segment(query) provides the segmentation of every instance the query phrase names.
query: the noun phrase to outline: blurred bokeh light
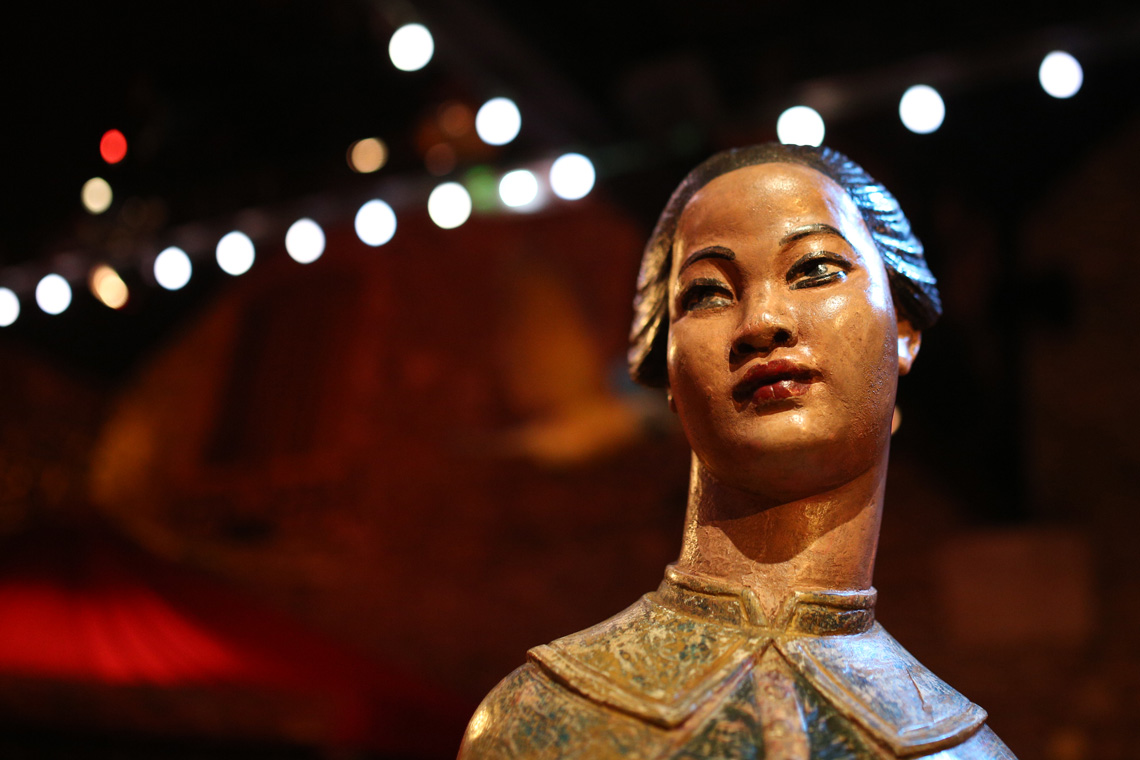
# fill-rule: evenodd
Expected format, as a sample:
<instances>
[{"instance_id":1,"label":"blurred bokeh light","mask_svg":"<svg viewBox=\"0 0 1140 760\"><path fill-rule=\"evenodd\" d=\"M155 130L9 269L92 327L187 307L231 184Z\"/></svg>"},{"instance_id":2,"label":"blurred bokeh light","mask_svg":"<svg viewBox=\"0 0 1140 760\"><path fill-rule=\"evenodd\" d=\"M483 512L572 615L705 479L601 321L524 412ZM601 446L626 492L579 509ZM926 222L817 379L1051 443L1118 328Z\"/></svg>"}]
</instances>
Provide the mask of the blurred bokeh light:
<instances>
[{"instance_id":1,"label":"blurred bokeh light","mask_svg":"<svg viewBox=\"0 0 1140 760\"><path fill-rule=\"evenodd\" d=\"M156 257L153 270L155 279L164 289L172 291L181 289L190 281L192 274L192 264L188 255L180 247L172 246L165 249Z\"/></svg>"},{"instance_id":2,"label":"blurred bokeh light","mask_svg":"<svg viewBox=\"0 0 1140 760\"><path fill-rule=\"evenodd\" d=\"M36 302L45 313L52 315L62 314L70 305L72 300L72 291L68 281L58 274L51 273L45 276L38 282L35 292Z\"/></svg>"},{"instance_id":3,"label":"blurred bokeh light","mask_svg":"<svg viewBox=\"0 0 1140 760\"><path fill-rule=\"evenodd\" d=\"M596 172L593 164L586 156L576 153L569 153L561 156L552 163L549 179L552 190L557 197L566 200L577 200L586 196L593 188L596 178Z\"/></svg>"},{"instance_id":4,"label":"blurred bokeh light","mask_svg":"<svg viewBox=\"0 0 1140 760\"><path fill-rule=\"evenodd\" d=\"M88 282L91 293L102 303L112 309L120 309L127 303L129 296L129 289L116 270L106 264L99 264L91 270Z\"/></svg>"},{"instance_id":5,"label":"blurred bokeh light","mask_svg":"<svg viewBox=\"0 0 1140 760\"><path fill-rule=\"evenodd\" d=\"M354 219L354 228L361 241L370 246L375 247L383 245L391 240L395 233L397 225L396 215L390 205L379 199L375 199L367 202L361 206Z\"/></svg>"},{"instance_id":6,"label":"blurred bokeh light","mask_svg":"<svg viewBox=\"0 0 1140 760\"><path fill-rule=\"evenodd\" d=\"M508 144L517 137L521 129L521 114L516 104L510 99L503 97L497 97L489 100L482 105L475 116L475 125L478 136L488 144L498 146Z\"/></svg>"},{"instance_id":7,"label":"blurred bokeh light","mask_svg":"<svg viewBox=\"0 0 1140 760\"><path fill-rule=\"evenodd\" d=\"M434 176L443 176L454 170L457 164L457 156L454 148L448 143L442 142L434 145L425 152L424 157L425 168Z\"/></svg>"},{"instance_id":8,"label":"blurred bokeh light","mask_svg":"<svg viewBox=\"0 0 1140 760\"><path fill-rule=\"evenodd\" d=\"M945 115L945 105L941 96L934 88L923 84L909 87L900 100L899 109L900 118L907 129L917 134L929 134L939 129L943 122Z\"/></svg>"},{"instance_id":9,"label":"blurred bokeh light","mask_svg":"<svg viewBox=\"0 0 1140 760\"><path fill-rule=\"evenodd\" d=\"M509 172L501 178L499 185L499 192L500 198L505 205L512 208L521 208L533 203L538 195L538 183L534 174L528 170L520 169Z\"/></svg>"},{"instance_id":10,"label":"blurred bokeh light","mask_svg":"<svg viewBox=\"0 0 1140 760\"><path fill-rule=\"evenodd\" d=\"M20 312L20 304L19 299L15 293L10 289L5 287L0 287L0 327L6 327L14 323L18 317Z\"/></svg>"},{"instance_id":11,"label":"blurred bokeh light","mask_svg":"<svg viewBox=\"0 0 1140 760\"><path fill-rule=\"evenodd\" d=\"M1045 92L1055 98L1066 99L1075 95L1080 89L1083 83L1083 70L1079 62L1069 53L1062 51L1053 51L1044 57L1039 68L1039 81Z\"/></svg>"},{"instance_id":12,"label":"blurred bokeh light","mask_svg":"<svg viewBox=\"0 0 1140 760\"><path fill-rule=\"evenodd\" d=\"M103 213L110 207L113 199L113 192L108 182L100 177L93 177L84 183L81 192L81 200L87 211L96 215Z\"/></svg>"},{"instance_id":13,"label":"blurred bokeh light","mask_svg":"<svg viewBox=\"0 0 1140 760\"><path fill-rule=\"evenodd\" d=\"M216 260L220 268L228 274L235 276L243 274L251 268L255 259L255 248L251 238L239 231L231 231L221 238L216 247Z\"/></svg>"},{"instance_id":14,"label":"blurred bokeh light","mask_svg":"<svg viewBox=\"0 0 1140 760\"><path fill-rule=\"evenodd\" d=\"M434 41L430 32L424 25L412 23L402 26L393 34L389 43L389 56L394 66L402 71L411 72L420 70L430 62L434 52Z\"/></svg>"},{"instance_id":15,"label":"blurred bokeh light","mask_svg":"<svg viewBox=\"0 0 1140 760\"><path fill-rule=\"evenodd\" d=\"M823 143L825 132L825 125L821 115L813 108L803 105L799 105L786 109L778 118L776 127L778 139L784 144L818 146Z\"/></svg>"},{"instance_id":16,"label":"blurred bokeh light","mask_svg":"<svg viewBox=\"0 0 1140 760\"><path fill-rule=\"evenodd\" d=\"M291 258L299 263L306 264L311 263L319 259L324 252L326 243L324 231L316 222L308 218L302 218L291 225L287 232L285 239L286 251Z\"/></svg>"},{"instance_id":17,"label":"blurred bokeh light","mask_svg":"<svg viewBox=\"0 0 1140 760\"><path fill-rule=\"evenodd\" d=\"M433 222L438 226L444 229L453 229L459 227L469 218L472 208L471 196L461 184L454 182L448 182L437 186L430 194L428 200L428 213Z\"/></svg>"},{"instance_id":18,"label":"blurred bokeh light","mask_svg":"<svg viewBox=\"0 0 1140 760\"><path fill-rule=\"evenodd\" d=\"M449 102L442 105L439 110L438 122L441 130L446 136L453 139L462 137L468 134L474 125L474 116L470 107L461 102Z\"/></svg>"},{"instance_id":19,"label":"blurred bokeh light","mask_svg":"<svg viewBox=\"0 0 1140 760\"><path fill-rule=\"evenodd\" d=\"M372 137L357 141L350 146L348 153L348 163L351 169L358 173L372 173L383 167L387 161L388 157L387 145L378 138Z\"/></svg>"},{"instance_id":20,"label":"blurred bokeh light","mask_svg":"<svg viewBox=\"0 0 1140 760\"><path fill-rule=\"evenodd\" d=\"M128 146L127 141L122 132L116 129L112 129L104 133L100 141L100 154L104 161L109 164L116 164L122 161L126 157Z\"/></svg>"}]
</instances>

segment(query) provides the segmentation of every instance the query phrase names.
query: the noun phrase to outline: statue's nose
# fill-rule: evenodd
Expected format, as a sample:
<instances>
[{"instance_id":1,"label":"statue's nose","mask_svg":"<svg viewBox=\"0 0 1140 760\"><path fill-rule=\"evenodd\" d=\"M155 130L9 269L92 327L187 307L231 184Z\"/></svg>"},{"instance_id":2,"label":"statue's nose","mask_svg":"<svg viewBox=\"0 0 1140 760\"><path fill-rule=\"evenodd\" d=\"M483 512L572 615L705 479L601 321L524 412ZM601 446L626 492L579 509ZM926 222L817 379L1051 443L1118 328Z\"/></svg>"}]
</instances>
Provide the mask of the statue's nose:
<instances>
[{"instance_id":1,"label":"statue's nose","mask_svg":"<svg viewBox=\"0 0 1140 760\"><path fill-rule=\"evenodd\" d=\"M757 298L745 315L733 338L730 351L730 360L734 363L745 361L754 356L764 356L781 347L792 347L797 341L797 334L794 316L789 306L770 294L765 294Z\"/></svg>"}]
</instances>

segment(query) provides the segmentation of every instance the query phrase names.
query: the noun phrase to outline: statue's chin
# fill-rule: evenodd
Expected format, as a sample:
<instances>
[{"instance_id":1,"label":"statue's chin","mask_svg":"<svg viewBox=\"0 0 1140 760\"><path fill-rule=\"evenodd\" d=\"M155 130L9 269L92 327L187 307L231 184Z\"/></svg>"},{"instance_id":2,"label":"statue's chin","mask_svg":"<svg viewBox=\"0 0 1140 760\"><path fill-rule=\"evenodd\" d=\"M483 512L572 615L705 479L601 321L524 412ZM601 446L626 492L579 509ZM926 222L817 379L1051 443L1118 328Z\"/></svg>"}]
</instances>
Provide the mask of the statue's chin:
<instances>
[{"instance_id":1,"label":"statue's chin","mask_svg":"<svg viewBox=\"0 0 1140 760\"><path fill-rule=\"evenodd\" d=\"M888 458L889 432L888 427L882 436L853 439L816 438L804 437L773 441L760 441L748 446L726 447L710 450L695 450L696 464L693 475L706 481L707 485L725 487L757 497L758 504L780 504L803 499L831 491L858 478L871 469L885 467Z\"/></svg>"}]
</instances>

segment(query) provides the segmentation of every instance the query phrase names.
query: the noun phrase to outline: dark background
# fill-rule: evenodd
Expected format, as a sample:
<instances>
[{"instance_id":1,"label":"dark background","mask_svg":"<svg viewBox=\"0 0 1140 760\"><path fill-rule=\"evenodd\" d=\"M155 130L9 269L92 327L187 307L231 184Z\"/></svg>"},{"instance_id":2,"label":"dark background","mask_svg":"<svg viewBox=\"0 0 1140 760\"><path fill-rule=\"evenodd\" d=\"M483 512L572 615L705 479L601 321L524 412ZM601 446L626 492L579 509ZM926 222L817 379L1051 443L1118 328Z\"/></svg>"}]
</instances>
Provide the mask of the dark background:
<instances>
[{"instance_id":1,"label":"dark background","mask_svg":"<svg viewBox=\"0 0 1140 760\"><path fill-rule=\"evenodd\" d=\"M772 139L782 109L805 102L824 114L828 144L851 155L899 196L940 279L946 310L904 386L876 580L880 621L924 663L991 713L990 724L1022 759L1137 758L1130 727L1140 716L1134 477L1140 458L1133 393L1140 379L1134 336L1140 153L1140 15L1126 2L1033 7L967 2L938 13L920 4L689 3L544 5L512 1L26 4L9 28L0 283L20 294L23 313L0 333L0 629L0 748L13 757L449 757L478 698L521 661L527 648L606 618L655 586L679 545L688 452L660 398L625 381L623 359L639 251L670 191L690 167L717 149ZM592 157L600 178L589 198L522 214L487 206L456 231L437 230L427 218L425 152L442 141L458 156L449 178L473 185L574 149ZM502 149L440 131L442 105L472 108L496 94L513 97L523 114L522 134ZM931 136L908 133L896 115L901 92L920 81L937 87L947 103L946 123ZM386 57L389 35L406 21L424 22L435 36L436 56L421 72L397 72ZM1084 67L1085 85L1072 100L1053 100L1036 83L1039 60L1054 48L1074 53ZM359 243L350 223L358 205L373 196L390 202L400 221L395 239L377 250ZM321 260L304 267L285 257L283 231L301 215L318 220L330 241ZM258 259L250 273L232 279L212 262L216 239L235 227L254 237ZM152 258L168 244L185 247L196 267L189 286L171 294L153 283ZM126 308L111 311L85 290L88 268L111 262L132 289ZM76 298L61 316L40 313L31 292L48 271L70 278ZM387 141L391 160L377 174L353 174L344 158L351 142L375 135ZM100 217L82 210L78 189L95 174L111 182L116 202ZM122 129L131 147L121 165L103 164L97 142L108 128Z\"/></svg>"}]
</instances>

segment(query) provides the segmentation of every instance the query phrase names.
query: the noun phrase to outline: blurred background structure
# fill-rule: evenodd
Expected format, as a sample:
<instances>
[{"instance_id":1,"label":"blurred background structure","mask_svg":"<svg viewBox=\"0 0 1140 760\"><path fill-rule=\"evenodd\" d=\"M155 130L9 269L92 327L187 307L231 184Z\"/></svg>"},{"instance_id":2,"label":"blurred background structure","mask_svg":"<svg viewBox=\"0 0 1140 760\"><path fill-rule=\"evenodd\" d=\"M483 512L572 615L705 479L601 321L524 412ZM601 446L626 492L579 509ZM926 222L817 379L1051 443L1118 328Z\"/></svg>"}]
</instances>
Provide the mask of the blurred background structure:
<instances>
[{"instance_id":1,"label":"blurred background structure","mask_svg":"<svg viewBox=\"0 0 1140 760\"><path fill-rule=\"evenodd\" d=\"M640 248L673 187L692 166L719 148L776 139L825 143L850 154L901 198L941 281L947 316L925 336L916 370L904 381L877 575L880 621L925 664L991 713L991 725L1023 760L1135 759L1140 709L1140 516L1133 482L1140 465L1140 352L1136 351L1140 120L1140 14L1131 3L1040 4L1032 11L972 0L941 10L915 3L825 6L763 3L539 4L510 0L363 0L190 3L122 2L26 6L3 84L8 136L0 262L0 750L3 758L449 758L477 701L534 646L604 619L655 586L679 547L689 453L660 396L631 385L623 361Z\"/></svg>"}]
</instances>

